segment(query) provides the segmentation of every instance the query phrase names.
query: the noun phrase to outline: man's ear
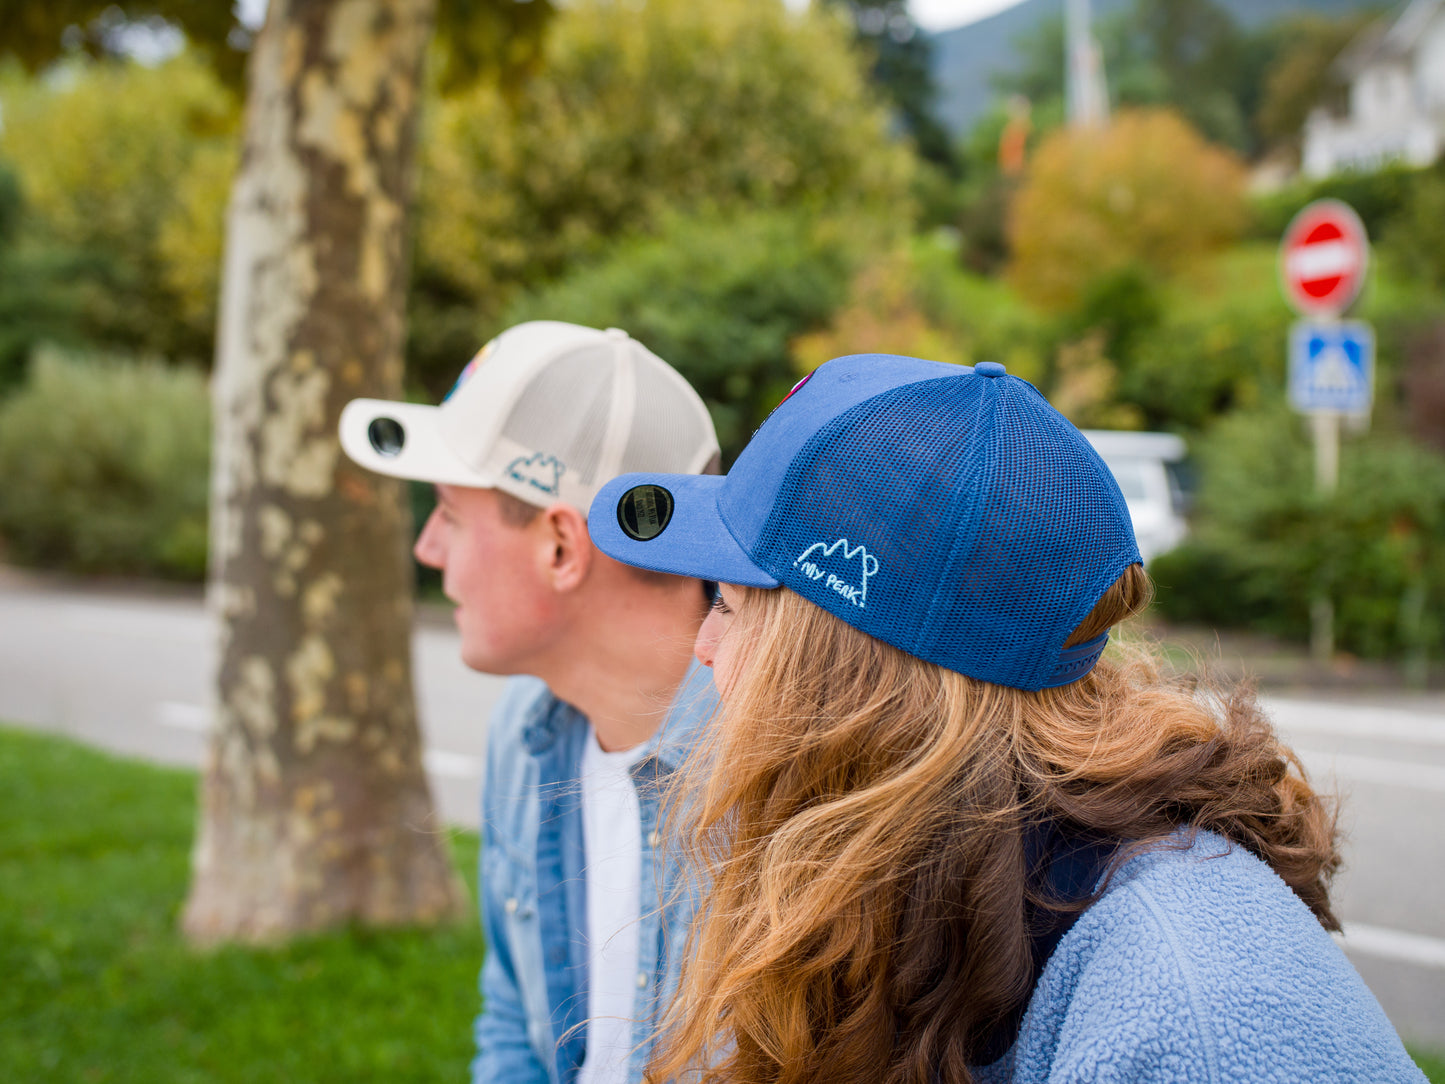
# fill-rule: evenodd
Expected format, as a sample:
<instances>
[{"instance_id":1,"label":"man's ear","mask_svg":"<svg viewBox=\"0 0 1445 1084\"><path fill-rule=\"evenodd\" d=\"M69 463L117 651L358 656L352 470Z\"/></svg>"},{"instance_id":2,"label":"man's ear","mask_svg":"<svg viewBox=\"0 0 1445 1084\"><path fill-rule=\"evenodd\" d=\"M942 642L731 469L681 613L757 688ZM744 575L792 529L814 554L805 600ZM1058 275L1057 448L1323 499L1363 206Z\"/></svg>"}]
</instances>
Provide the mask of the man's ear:
<instances>
[{"instance_id":1,"label":"man's ear","mask_svg":"<svg viewBox=\"0 0 1445 1084\"><path fill-rule=\"evenodd\" d=\"M545 509L539 519L539 526L549 550L545 567L554 588L559 591L571 591L577 589L586 579L591 569L594 553L585 519L580 511L571 505L559 502Z\"/></svg>"}]
</instances>

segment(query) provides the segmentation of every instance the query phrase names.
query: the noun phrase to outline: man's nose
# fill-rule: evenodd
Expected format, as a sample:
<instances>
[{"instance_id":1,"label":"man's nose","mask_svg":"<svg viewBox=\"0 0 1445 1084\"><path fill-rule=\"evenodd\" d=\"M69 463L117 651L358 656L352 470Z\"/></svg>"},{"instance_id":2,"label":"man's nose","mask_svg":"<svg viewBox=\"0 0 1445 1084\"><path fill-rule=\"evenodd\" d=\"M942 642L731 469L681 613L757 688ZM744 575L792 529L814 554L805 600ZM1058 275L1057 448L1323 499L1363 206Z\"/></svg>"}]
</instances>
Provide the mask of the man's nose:
<instances>
[{"instance_id":1,"label":"man's nose","mask_svg":"<svg viewBox=\"0 0 1445 1084\"><path fill-rule=\"evenodd\" d=\"M437 512L433 511L426 521L413 547L413 554L417 561L425 566L441 570L444 563L444 553L436 531Z\"/></svg>"}]
</instances>

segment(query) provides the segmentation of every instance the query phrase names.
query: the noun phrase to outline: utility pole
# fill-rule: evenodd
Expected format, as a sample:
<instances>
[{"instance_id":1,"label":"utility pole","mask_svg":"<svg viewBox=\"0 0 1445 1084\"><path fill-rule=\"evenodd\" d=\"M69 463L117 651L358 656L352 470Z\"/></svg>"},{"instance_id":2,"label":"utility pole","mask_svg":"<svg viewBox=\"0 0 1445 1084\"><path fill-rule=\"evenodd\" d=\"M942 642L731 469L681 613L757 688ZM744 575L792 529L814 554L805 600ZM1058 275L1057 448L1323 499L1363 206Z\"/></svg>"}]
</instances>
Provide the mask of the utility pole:
<instances>
[{"instance_id":1,"label":"utility pole","mask_svg":"<svg viewBox=\"0 0 1445 1084\"><path fill-rule=\"evenodd\" d=\"M1089 0L1066 0L1067 54L1067 100L1069 125L1076 128L1100 128L1108 125L1109 107L1102 53L1092 31Z\"/></svg>"}]
</instances>

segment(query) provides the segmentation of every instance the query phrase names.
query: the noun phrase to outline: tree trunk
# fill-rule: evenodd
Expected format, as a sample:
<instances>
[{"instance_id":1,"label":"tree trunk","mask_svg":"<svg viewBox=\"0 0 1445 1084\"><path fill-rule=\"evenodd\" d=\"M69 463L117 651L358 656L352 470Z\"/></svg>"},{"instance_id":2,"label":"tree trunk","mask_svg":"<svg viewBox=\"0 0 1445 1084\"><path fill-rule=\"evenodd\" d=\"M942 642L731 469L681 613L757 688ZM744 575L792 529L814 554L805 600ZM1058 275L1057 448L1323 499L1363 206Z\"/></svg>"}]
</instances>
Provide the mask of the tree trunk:
<instances>
[{"instance_id":1,"label":"tree trunk","mask_svg":"<svg viewBox=\"0 0 1445 1084\"><path fill-rule=\"evenodd\" d=\"M335 429L342 405L356 396L401 397L406 236L421 63L432 25L434 0L272 0L251 60L244 149L229 211L216 367L211 602L222 624L216 726L203 784L200 825L183 928L194 941L266 941L344 923L399 924L436 921L462 913L466 893L450 867L423 770L411 675L411 573L406 550L408 519L402 487L355 468L341 453Z\"/></svg>"}]
</instances>

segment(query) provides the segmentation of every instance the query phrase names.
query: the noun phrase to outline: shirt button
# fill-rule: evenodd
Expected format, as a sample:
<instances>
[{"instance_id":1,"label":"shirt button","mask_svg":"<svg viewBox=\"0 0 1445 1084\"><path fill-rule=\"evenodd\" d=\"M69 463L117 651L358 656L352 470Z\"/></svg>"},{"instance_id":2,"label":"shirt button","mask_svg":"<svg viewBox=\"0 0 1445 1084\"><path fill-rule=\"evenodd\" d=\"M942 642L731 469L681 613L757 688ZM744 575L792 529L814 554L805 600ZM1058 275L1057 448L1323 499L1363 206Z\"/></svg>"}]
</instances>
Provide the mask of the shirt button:
<instances>
[{"instance_id":1,"label":"shirt button","mask_svg":"<svg viewBox=\"0 0 1445 1084\"><path fill-rule=\"evenodd\" d=\"M649 978L646 972L639 972L636 981L639 989L645 989L649 983Z\"/></svg>"},{"instance_id":2,"label":"shirt button","mask_svg":"<svg viewBox=\"0 0 1445 1084\"><path fill-rule=\"evenodd\" d=\"M648 843L650 847L657 848L660 843L661 839L660 833L655 830L650 832L648 838Z\"/></svg>"},{"instance_id":3,"label":"shirt button","mask_svg":"<svg viewBox=\"0 0 1445 1084\"><path fill-rule=\"evenodd\" d=\"M508 898L504 904L504 909L508 915L512 915L516 913L518 909L518 901L514 898Z\"/></svg>"}]
</instances>

